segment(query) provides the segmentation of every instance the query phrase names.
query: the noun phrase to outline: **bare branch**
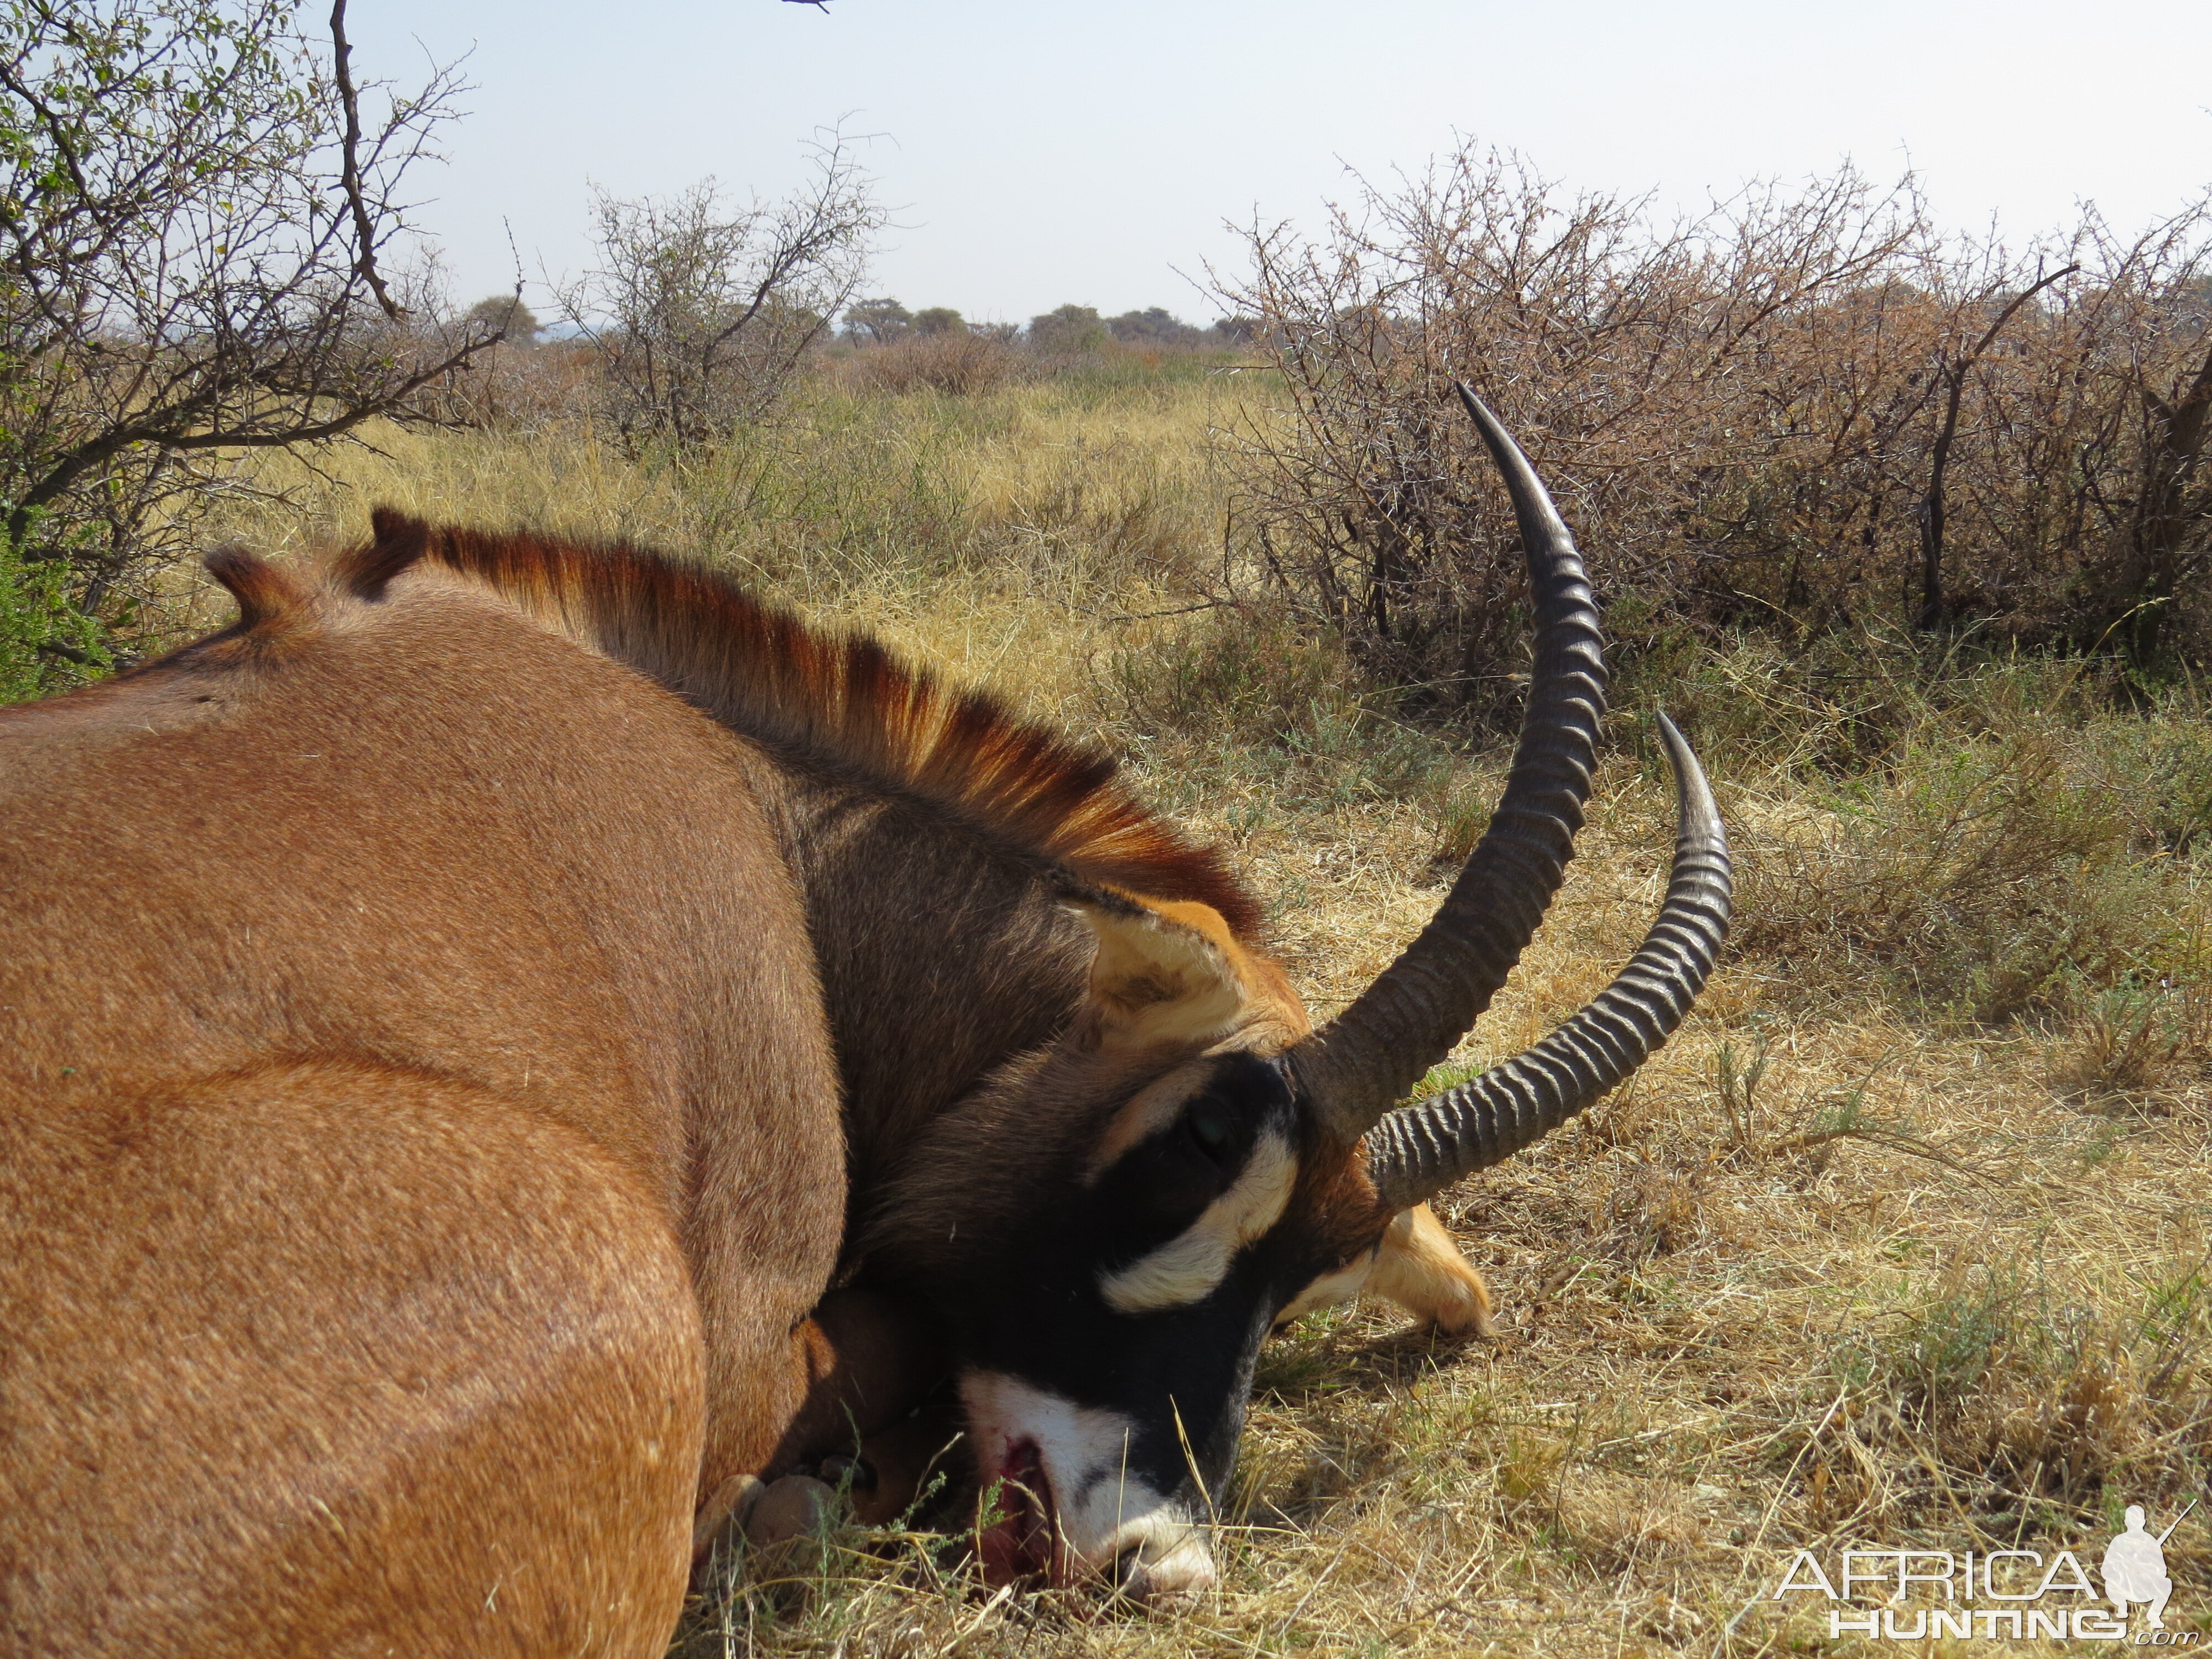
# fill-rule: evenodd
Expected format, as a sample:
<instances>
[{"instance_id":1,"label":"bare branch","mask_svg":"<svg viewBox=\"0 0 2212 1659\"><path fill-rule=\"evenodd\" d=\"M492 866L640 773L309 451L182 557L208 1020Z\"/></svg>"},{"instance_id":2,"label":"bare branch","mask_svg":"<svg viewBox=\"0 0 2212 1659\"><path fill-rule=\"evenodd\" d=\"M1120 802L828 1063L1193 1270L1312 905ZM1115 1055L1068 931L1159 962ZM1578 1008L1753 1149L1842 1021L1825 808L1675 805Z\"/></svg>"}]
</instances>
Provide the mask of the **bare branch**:
<instances>
[{"instance_id":1,"label":"bare branch","mask_svg":"<svg viewBox=\"0 0 2212 1659\"><path fill-rule=\"evenodd\" d=\"M1974 346L1950 365L1948 374L1948 397L1931 453L1929 483L1919 507L1923 552L1922 606L1917 623L1922 631L1932 631L1942 623L1945 605L1942 578L1947 507L1945 478L1959 422L1966 379L2010 319L2040 293L2081 270L2078 264L2072 264L2040 278L2004 306Z\"/></svg>"},{"instance_id":2,"label":"bare branch","mask_svg":"<svg viewBox=\"0 0 2212 1659\"><path fill-rule=\"evenodd\" d=\"M856 292L876 234L888 220L852 154L853 139L834 130L814 145L815 174L810 184L781 203L732 210L709 179L672 199L624 201L601 193L594 205L600 264L580 280L557 291L566 319L597 347L610 417L632 449L659 441L687 446L719 441L739 422L759 419L772 408L805 353Z\"/></svg>"},{"instance_id":3,"label":"bare branch","mask_svg":"<svg viewBox=\"0 0 2212 1659\"><path fill-rule=\"evenodd\" d=\"M342 144L341 185L353 221L356 241L356 269L388 317L399 321L408 314L391 297L374 265L375 226L362 196L358 154L362 134L357 95L350 74L350 47L344 31L345 0L334 0L329 23L333 43L333 72L343 107L344 125Z\"/></svg>"}]
</instances>

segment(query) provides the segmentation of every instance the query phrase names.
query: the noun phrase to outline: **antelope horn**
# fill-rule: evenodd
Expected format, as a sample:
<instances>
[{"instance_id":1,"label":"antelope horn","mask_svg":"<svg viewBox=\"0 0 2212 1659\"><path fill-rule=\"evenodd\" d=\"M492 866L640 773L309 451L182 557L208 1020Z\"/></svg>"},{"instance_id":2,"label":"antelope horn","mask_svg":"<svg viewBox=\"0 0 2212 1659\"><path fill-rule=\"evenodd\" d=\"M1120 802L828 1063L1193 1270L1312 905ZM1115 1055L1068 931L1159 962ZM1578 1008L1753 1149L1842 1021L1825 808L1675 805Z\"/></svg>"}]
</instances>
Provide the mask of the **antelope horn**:
<instances>
[{"instance_id":1,"label":"antelope horn","mask_svg":"<svg viewBox=\"0 0 2212 1659\"><path fill-rule=\"evenodd\" d=\"M1534 614L1534 665L1522 735L1503 794L1485 833L1433 920L1391 966L1322 1030L1300 1042L1285 1056L1313 1109L1344 1146L1354 1143L1472 1028L1524 950L1561 881L1587 796L1606 684L1597 617L1580 556L1546 490L1521 450L1490 411L1463 385L1455 388L1504 478L1523 544Z\"/></svg>"},{"instance_id":2,"label":"antelope horn","mask_svg":"<svg viewBox=\"0 0 2212 1659\"><path fill-rule=\"evenodd\" d=\"M1496 1164L1533 1144L1619 1084L1662 1044L1687 1013L1710 972L1730 919L1731 870L1725 837L1705 777L1686 741L1662 713L1658 718L1676 782L1679 827L1668 890L1657 921L1630 962L1607 988L1542 1042L1455 1089L1388 1114L1367 1137L1368 1172L1393 1212L1422 1202L1470 1172Z\"/></svg>"}]
</instances>

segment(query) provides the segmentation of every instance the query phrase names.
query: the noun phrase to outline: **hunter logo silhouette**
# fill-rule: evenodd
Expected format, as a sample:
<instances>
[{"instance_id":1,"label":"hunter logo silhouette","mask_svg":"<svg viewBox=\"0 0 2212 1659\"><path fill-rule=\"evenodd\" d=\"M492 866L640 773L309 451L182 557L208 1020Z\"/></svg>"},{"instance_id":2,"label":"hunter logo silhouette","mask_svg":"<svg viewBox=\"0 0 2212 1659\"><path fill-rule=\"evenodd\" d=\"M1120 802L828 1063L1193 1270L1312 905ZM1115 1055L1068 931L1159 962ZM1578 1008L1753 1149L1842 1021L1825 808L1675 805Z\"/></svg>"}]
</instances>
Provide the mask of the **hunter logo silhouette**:
<instances>
[{"instance_id":1,"label":"hunter logo silhouette","mask_svg":"<svg viewBox=\"0 0 2212 1659\"><path fill-rule=\"evenodd\" d=\"M2155 1538L2147 1532L2145 1509L2132 1504L2124 1510L2126 1530L2114 1537L2103 1557L2102 1573L2107 1596L2122 1621L2129 1620L2132 1603L2148 1603L2148 1627L2154 1630L2164 1629L2162 1614L2173 1587L2166 1570L2162 1545L2196 1505L2194 1498L2179 1517Z\"/></svg>"}]
</instances>

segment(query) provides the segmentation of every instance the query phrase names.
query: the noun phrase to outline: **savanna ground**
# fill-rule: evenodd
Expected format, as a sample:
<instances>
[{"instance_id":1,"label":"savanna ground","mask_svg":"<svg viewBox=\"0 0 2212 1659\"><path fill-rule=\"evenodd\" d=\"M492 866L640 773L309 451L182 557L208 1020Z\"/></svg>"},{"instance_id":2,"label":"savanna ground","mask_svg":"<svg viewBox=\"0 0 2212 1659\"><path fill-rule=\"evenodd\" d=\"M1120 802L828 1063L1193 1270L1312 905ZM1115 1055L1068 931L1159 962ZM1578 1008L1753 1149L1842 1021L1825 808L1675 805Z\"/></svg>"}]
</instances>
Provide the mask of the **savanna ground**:
<instances>
[{"instance_id":1,"label":"savanna ground","mask_svg":"<svg viewBox=\"0 0 2212 1659\"><path fill-rule=\"evenodd\" d=\"M2162 1528L2212 1474L2212 1098L2211 874L2212 738L2194 687L2125 699L2095 665L1981 657L1873 630L1790 657L1753 643L1655 652L1623 676L1583 848L1546 930L1456 1063L1476 1064L1530 1042L1605 982L1656 907L1672 820L1649 716L1663 702L1705 756L1739 855L1737 937L1696 1016L1632 1084L1527 1157L1462 1184L1437 1205L1502 1303L1497 1340L1437 1342L1381 1304L1320 1314L1266 1350L1234 1489L1220 1494L1222 1586L1196 1607L1151 1616L1091 1596L987 1595L941 1534L849 1529L775 1562L738 1563L682 1641L686 1654L1018 1655L1838 1653L1818 1597L1765 1601L1798 1547L2073 1548L2092 1570L2130 1501ZM1231 852L1272 907L1272 939L1318 1016L1337 1007L1417 932L1481 823L1505 743L1415 724L1273 605L1256 581L1220 437L1264 392L1254 372L1127 356L1089 372L958 398L817 382L777 427L690 465L632 465L586 429L380 435L312 474L278 457L260 475L287 500L235 499L220 528L277 553L362 531L368 506L636 540L716 562L818 618L873 629L915 657L1121 750L1150 799ZM2174 1629L2212 1631L2212 1515L2200 1510L2167 1540ZM222 596L182 570L142 623L157 639L222 619Z\"/></svg>"}]
</instances>

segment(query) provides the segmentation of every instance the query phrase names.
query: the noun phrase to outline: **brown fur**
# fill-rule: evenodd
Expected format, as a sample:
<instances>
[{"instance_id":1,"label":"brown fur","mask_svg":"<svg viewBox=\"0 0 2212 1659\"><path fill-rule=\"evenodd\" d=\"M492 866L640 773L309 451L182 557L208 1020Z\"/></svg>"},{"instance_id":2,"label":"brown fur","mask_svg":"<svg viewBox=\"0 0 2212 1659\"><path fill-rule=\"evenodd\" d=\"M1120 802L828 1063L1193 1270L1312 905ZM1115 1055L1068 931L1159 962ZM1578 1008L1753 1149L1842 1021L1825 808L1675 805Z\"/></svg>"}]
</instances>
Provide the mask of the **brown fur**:
<instances>
[{"instance_id":1,"label":"brown fur","mask_svg":"<svg viewBox=\"0 0 2212 1659\"><path fill-rule=\"evenodd\" d=\"M951 690L927 674L900 665L874 641L812 630L713 573L646 551L440 526L380 510L374 543L343 556L336 579L366 597L417 563L479 583L552 630L643 672L761 746L750 777L803 892L848 1106L849 1192L860 1209L902 1167L915 1136L1011 1057L1050 1039L1079 1000L1092 942L1059 896L1080 886L1110 902L1116 889L1210 907L1244 940L1256 936L1261 909L1212 850L1194 846L1148 811L1115 780L1112 757L1016 719L987 695Z\"/></svg>"},{"instance_id":2,"label":"brown fur","mask_svg":"<svg viewBox=\"0 0 2212 1659\"><path fill-rule=\"evenodd\" d=\"M684 1546L702 1414L699 1329L682 1261L656 1206L588 1141L484 1090L388 1068L320 1060L155 1085L132 1097L102 1090L64 1115L0 1118L0 1207L9 1214L3 1490L5 1650L14 1654L648 1652L639 1634L667 1628Z\"/></svg>"},{"instance_id":3,"label":"brown fur","mask_svg":"<svg viewBox=\"0 0 2212 1659\"><path fill-rule=\"evenodd\" d=\"M892 660L875 641L817 634L712 574L629 548L578 548L524 537L438 527L380 513L374 544L352 556L343 577L369 591L416 559L469 575L558 631L642 671L769 749L776 763L756 778L803 889L846 1088L851 1158L848 1234L862 1241L933 1235L942 1209L988 1208L1021 1189L1024 1162L1048 1158L1097 1103L1129 1085L1089 1066L1072 1075L1007 1063L1087 1021L1105 996L1091 969L1100 922L1123 899L1133 920L1158 919L1157 940L1201 939L1224 966L1237 1045L1275 1053L1309 1027L1288 976L1255 945L1260 908L1210 850L1192 847L1113 783L1111 759L1012 718L980 693L957 694ZM1424 1206L1389 1229L1375 1253L1374 1289L1451 1332L1487 1329L1487 1289ZM1302 1214L1318 1235L1340 1228L1357 1257L1373 1248L1355 1149L1313 1147L1308 1161L1346 1160L1342 1170L1308 1169ZM1002 1179L912 1180L914 1168L949 1169L964 1154ZM1172 1042L1154 1033L1128 1077L1173 1070ZM1188 1008L1166 974L1143 992L1178 1023ZM1060 901L1073 882L1094 890L1077 927Z\"/></svg>"},{"instance_id":4,"label":"brown fur","mask_svg":"<svg viewBox=\"0 0 2212 1659\"><path fill-rule=\"evenodd\" d=\"M1449 1335L1492 1335L1492 1304L1485 1280L1463 1259L1451 1237L1425 1203L1395 1217L1387 1232L1373 1272L1363 1288L1422 1315Z\"/></svg>"},{"instance_id":5,"label":"brown fur","mask_svg":"<svg viewBox=\"0 0 2212 1659\"><path fill-rule=\"evenodd\" d=\"M834 1265L842 1182L836 1082L798 895L749 781L759 751L635 675L553 638L452 576L410 574L379 603L316 589L231 555L222 570L252 619L137 673L53 703L0 710L0 1298L10 1326L0 1366L0 1602L15 1651L657 1653L684 1591L695 1493L770 1461L821 1363L800 1324Z\"/></svg>"},{"instance_id":6,"label":"brown fur","mask_svg":"<svg viewBox=\"0 0 2212 1659\"><path fill-rule=\"evenodd\" d=\"M310 590L294 570L268 562L242 546L229 544L207 555L204 567L231 595L240 611L236 626L240 631L261 630L265 638L272 624L289 615L305 611L311 602Z\"/></svg>"}]
</instances>

